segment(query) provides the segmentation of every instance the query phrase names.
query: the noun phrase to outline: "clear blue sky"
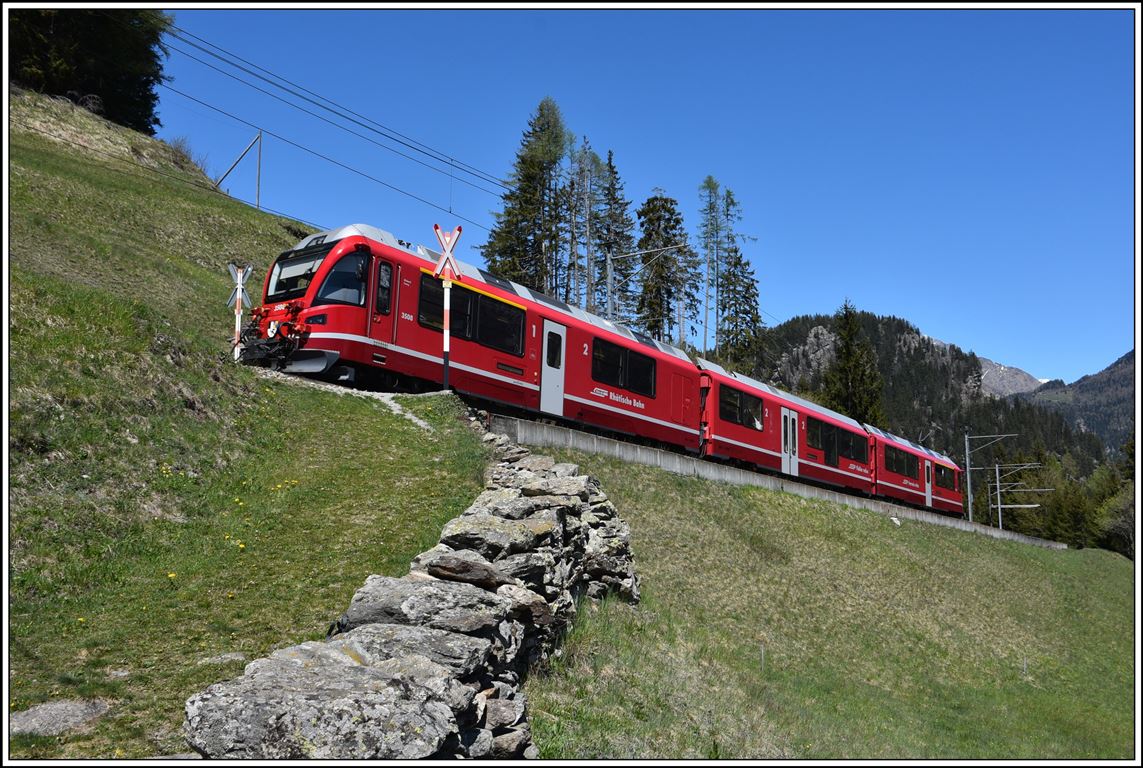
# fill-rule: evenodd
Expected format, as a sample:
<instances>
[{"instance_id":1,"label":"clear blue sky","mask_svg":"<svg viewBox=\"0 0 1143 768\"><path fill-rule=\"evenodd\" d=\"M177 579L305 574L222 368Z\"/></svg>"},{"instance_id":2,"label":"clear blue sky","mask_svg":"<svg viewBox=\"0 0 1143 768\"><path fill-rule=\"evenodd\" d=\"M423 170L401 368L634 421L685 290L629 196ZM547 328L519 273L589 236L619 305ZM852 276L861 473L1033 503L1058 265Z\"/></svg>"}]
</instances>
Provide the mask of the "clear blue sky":
<instances>
[{"instance_id":1,"label":"clear blue sky","mask_svg":"<svg viewBox=\"0 0 1143 768\"><path fill-rule=\"evenodd\" d=\"M1137 257L1134 227L1137 87L1134 80L1135 24L1130 10L374 10L182 10L173 12L178 27L488 174L507 178L529 118L545 95L556 99L568 128L603 156L612 149L633 212L656 186L678 201L692 239L696 232L699 185L709 173L735 192L744 210L740 230L758 239L749 245L767 325L806 313L833 313L847 296L861 310L907 318L925 333L1043 378L1074 380L1108 365L1135 345ZM457 255L476 264L500 200L293 109L172 49L165 69L179 90L445 209L439 210L267 136L263 147L261 204L329 228L362 221L436 248L432 226L465 226ZM160 87L161 138L185 137L217 177L252 139L256 130ZM224 183L233 196L255 199L253 152ZM171 45L253 81L177 40ZM264 268L274 254L234 254Z\"/></svg>"}]
</instances>

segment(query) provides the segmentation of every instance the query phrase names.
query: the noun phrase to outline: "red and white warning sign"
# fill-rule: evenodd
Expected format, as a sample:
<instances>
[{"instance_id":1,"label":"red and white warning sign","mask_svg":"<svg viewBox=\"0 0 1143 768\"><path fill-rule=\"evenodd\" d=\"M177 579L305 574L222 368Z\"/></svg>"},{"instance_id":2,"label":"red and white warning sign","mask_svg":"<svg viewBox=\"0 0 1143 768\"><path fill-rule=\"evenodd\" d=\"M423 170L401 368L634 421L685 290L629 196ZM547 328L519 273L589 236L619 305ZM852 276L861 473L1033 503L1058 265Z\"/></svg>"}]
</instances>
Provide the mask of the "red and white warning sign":
<instances>
[{"instance_id":1,"label":"red and white warning sign","mask_svg":"<svg viewBox=\"0 0 1143 768\"><path fill-rule=\"evenodd\" d=\"M434 231L442 247L442 254L434 270L433 275L448 281L460 279L458 266L452 252L463 229L458 225L455 231L446 233L438 225L434 223Z\"/></svg>"}]
</instances>

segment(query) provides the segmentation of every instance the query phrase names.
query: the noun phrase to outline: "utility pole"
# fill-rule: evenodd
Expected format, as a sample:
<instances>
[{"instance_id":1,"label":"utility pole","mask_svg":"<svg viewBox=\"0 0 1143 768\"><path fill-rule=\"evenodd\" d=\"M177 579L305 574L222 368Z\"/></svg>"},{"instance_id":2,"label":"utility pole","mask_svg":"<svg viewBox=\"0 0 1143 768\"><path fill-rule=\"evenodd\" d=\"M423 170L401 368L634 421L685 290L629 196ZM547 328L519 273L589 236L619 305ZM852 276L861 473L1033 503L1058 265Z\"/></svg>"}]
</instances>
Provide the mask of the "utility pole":
<instances>
[{"instance_id":1,"label":"utility pole","mask_svg":"<svg viewBox=\"0 0 1143 768\"><path fill-rule=\"evenodd\" d=\"M261 156L262 132L260 131L227 170L213 184L213 189L218 190L221 184L225 179L241 161L255 144L259 146L258 157L258 164L256 180L256 207L260 208L260 178Z\"/></svg>"},{"instance_id":2,"label":"utility pole","mask_svg":"<svg viewBox=\"0 0 1143 768\"><path fill-rule=\"evenodd\" d=\"M608 298L607 304L608 308L607 319L614 322L615 317L613 266L613 260L651 253L663 252L675 248L683 247L686 243L681 243L660 248L637 251L618 255L613 255L609 247L607 262ZM636 274L654 262L660 256L656 257L640 267L627 278L628 280L634 278Z\"/></svg>"},{"instance_id":3,"label":"utility pole","mask_svg":"<svg viewBox=\"0 0 1143 768\"><path fill-rule=\"evenodd\" d=\"M1018 436L1018 433L997 435L986 435L974 436L968 434L968 429L966 426L965 433L965 466L967 493L967 503L966 507L969 522L973 522L972 509L971 460L970 456L972 452L976 451L993 444L1006 437ZM970 450L969 441L975 439L988 439L992 438L989 443L986 443Z\"/></svg>"},{"instance_id":4,"label":"utility pole","mask_svg":"<svg viewBox=\"0 0 1143 768\"><path fill-rule=\"evenodd\" d=\"M998 518L998 527L1003 531L1003 509L1030 509L1039 508L1041 504L1002 504L1002 491L1009 493L1038 493L1055 491L1051 488L1026 488L1024 482L1015 482L1001 483L1002 479L1022 470L1041 467L1040 463L1024 463L1020 464L995 465L995 474L996 506ZM1001 469L1007 470L1002 476L1000 473ZM992 507L990 490L990 513Z\"/></svg>"}]
</instances>

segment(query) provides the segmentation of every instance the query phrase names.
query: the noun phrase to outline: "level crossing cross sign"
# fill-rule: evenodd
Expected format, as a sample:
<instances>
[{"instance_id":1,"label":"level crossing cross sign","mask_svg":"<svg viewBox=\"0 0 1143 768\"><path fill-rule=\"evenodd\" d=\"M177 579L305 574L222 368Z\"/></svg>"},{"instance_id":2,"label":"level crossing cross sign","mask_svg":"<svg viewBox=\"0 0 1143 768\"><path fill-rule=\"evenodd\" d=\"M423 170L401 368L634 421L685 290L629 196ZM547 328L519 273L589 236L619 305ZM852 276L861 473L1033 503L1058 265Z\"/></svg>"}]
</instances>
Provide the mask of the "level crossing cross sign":
<instances>
[{"instance_id":1,"label":"level crossing cross sign","mask_svg":"<svg viewBox=\"0 0 1143 768\"><path fill-rule=\"evenodd\" d=\"M459 269L452 252L463 228L458 225L455 231L447 233L442 230L439 225L434 224L434 231L442 247L441 256L434 270L433 275L447 281L459 280Z\"/></svg>"}]
</instances>

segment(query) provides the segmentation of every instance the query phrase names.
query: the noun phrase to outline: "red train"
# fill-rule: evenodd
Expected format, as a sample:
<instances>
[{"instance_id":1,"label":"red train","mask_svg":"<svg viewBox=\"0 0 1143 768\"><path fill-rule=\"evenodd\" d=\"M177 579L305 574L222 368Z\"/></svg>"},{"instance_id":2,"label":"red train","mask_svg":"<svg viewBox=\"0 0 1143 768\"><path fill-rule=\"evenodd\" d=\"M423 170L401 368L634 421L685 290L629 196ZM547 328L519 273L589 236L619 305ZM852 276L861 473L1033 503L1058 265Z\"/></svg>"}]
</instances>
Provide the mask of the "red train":
<instances>
[{"instance_id":1,"label":"red train","mask_svg":"<svg viewBox=\"0 0 1143 768\"><path fill-rule=\"evenodd\" d=\"M462 262L451 296L450 385L457 391L529 411L677 447L696 455L743 464L953 514L963 514L959 467L946 456L704 360L693 360L679 349ZM442 382L443 287L432 275L439 254L368 225L358 224L309 236L275 260L263 284L263 302L242 334L238 357L245 362L274 365L285 370L350 380L363 375L399 381Z\"/></svg>"}]
</instances>

